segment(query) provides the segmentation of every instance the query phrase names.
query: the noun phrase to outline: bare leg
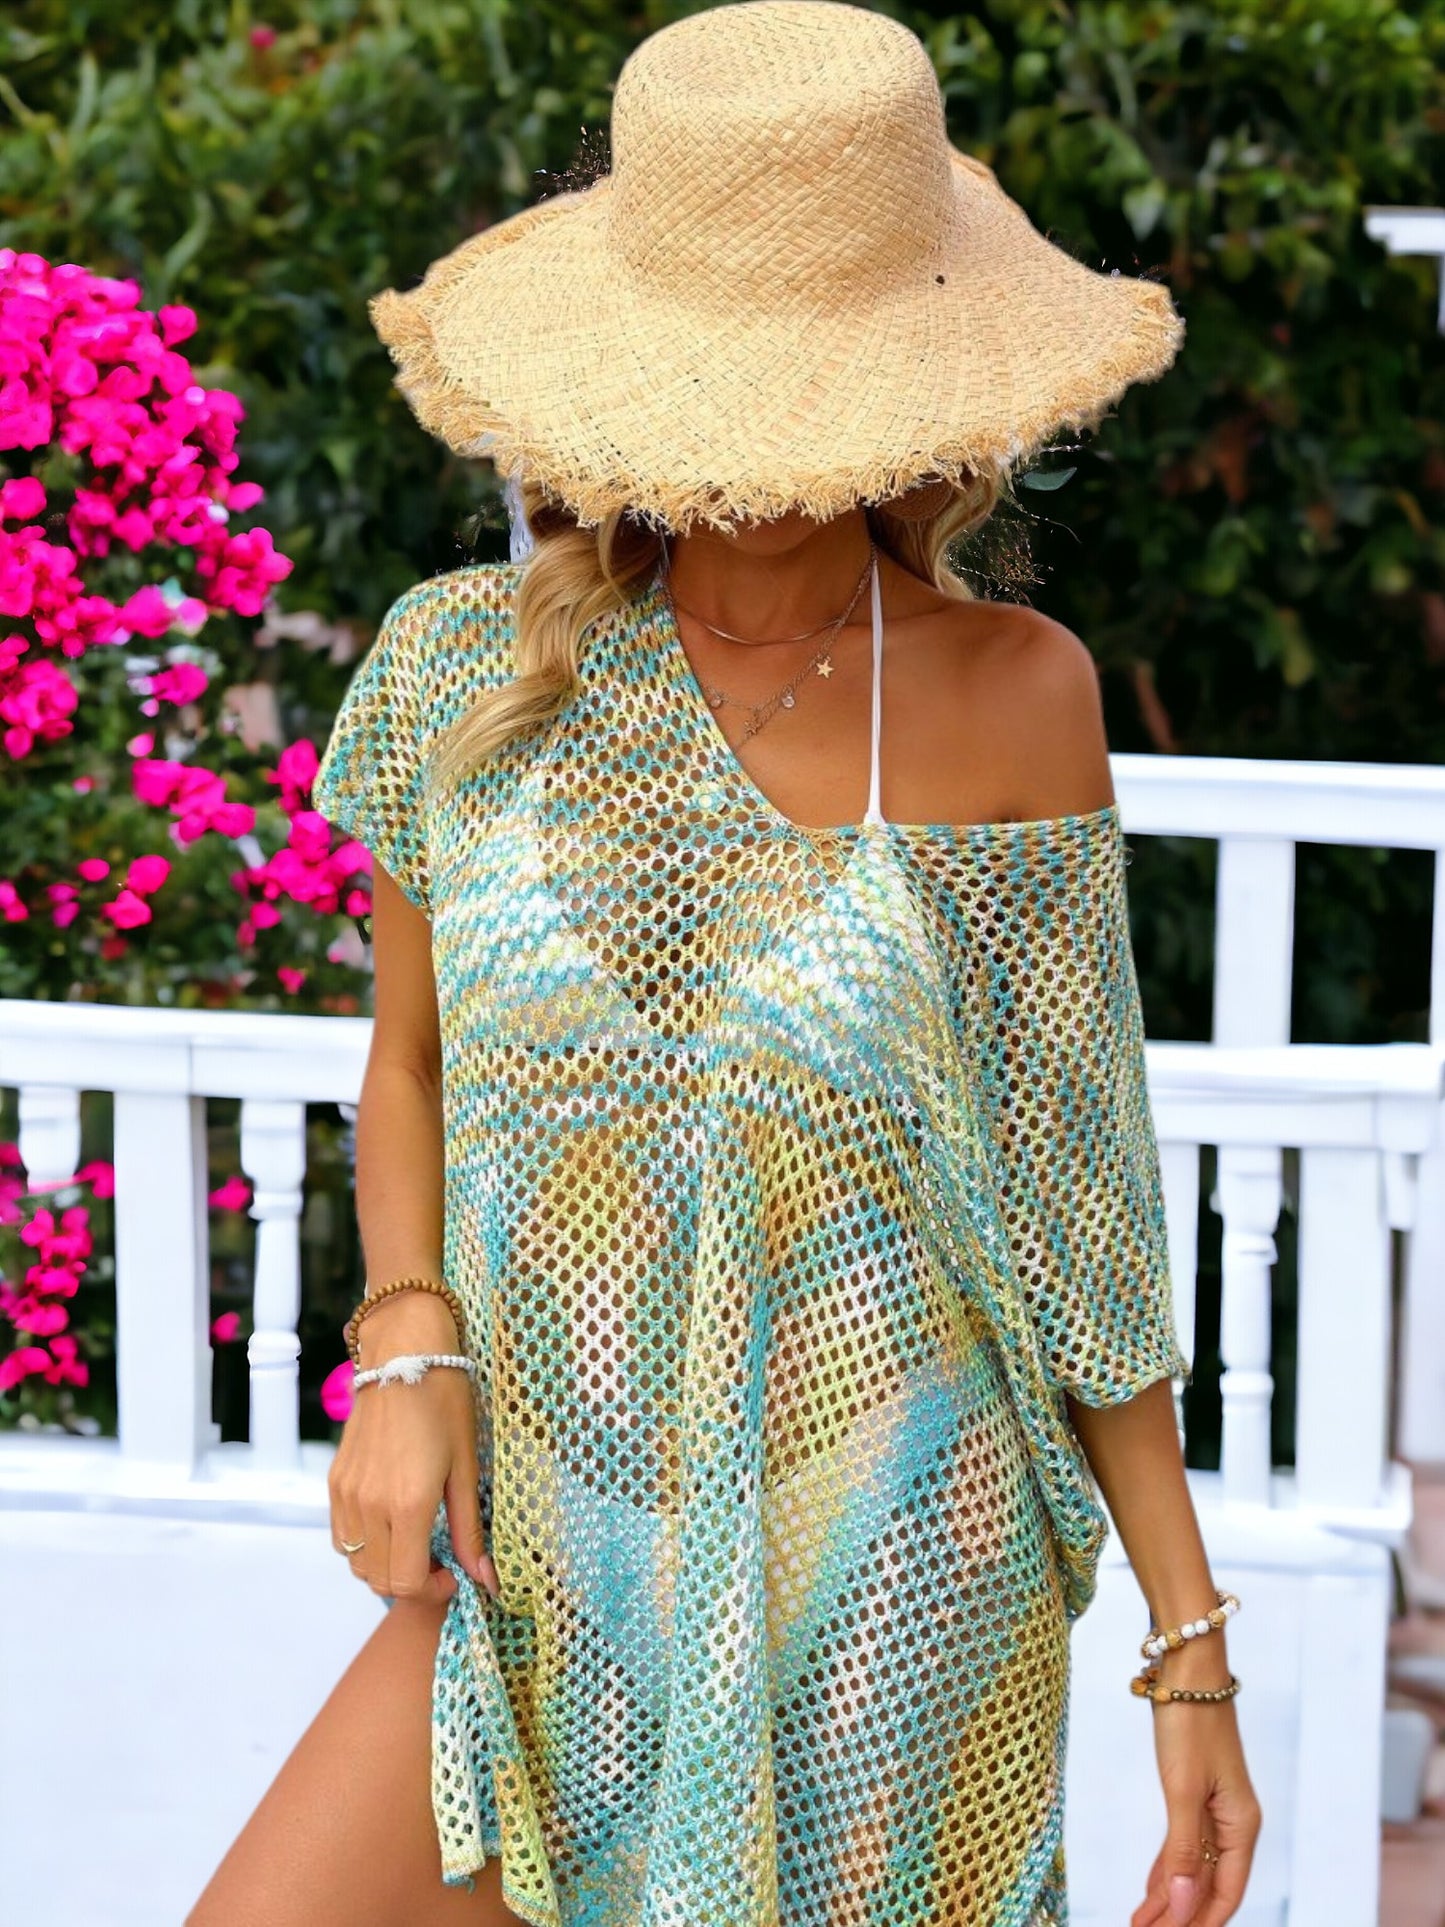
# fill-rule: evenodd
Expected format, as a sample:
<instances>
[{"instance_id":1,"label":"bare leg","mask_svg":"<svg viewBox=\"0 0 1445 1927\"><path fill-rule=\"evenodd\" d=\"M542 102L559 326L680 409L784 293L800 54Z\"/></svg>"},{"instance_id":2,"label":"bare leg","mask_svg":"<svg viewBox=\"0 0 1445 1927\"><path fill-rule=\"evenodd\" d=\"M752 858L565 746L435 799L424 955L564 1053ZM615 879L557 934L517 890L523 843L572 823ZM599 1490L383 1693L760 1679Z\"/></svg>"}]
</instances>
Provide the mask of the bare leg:
<instances>
[{"instance_id":1,"label":"bare leg","mask_svg":"<svg viewBox=\"0 0 1445 1927\"><path fill-rule=\"evenodd\" d=\"M430 1798L431 1679L444 1606L399 1599L362 1649L300 1740L195 1905L185 1927L434 1927L511 1927L519 1920L501 1900L499 1859L490 1858L473 1891L443 1886Z\"/></svg>"}]
</instances>

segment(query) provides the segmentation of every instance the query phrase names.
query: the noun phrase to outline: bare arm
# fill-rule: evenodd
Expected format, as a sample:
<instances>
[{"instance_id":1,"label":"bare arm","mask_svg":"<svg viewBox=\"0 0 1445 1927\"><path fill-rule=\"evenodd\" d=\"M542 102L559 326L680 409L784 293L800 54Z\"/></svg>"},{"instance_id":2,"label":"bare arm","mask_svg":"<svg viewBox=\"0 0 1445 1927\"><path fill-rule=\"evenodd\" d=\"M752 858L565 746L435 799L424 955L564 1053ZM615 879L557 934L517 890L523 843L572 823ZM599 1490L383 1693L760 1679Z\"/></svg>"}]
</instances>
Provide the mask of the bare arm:
<instances>
[{"instance_id":1,"label":"bare arm","mask_svg":"<svg viewBox=\"0 0 1445 1927\"><path fill-rule=\"evenodd\" d=\"M1220 1927L1236 1913L1245 1891L1261 1815L1245 1764L1234 1702L1143 1703L1129 1695L1127 1676L1118 1680L1118 1717L1152 1717L1157 1760L1168 1811L1168 1834L1149 1872L1146 1898L1131 1918L1131 1927ZM1170 1381L1161 1378L1121 1403L1093 1406L1067 1396L1069 1419L1102 1493L1155 1624L1165 1628L1199 1617L1215 1604L1214 1582L1184 1467ZM1060 625L1031 612L1020 625L1010 657L1006 739L1017 761L1024 818L1091 810L1114 799L1097 672L1084 643ZM1164 1655L1159 1678L1166 1685L1203 1689L1227 1685L1230 1670L1223 1628ZM1219 1865L1206 1869L1200 1846L1206 1837L1220 1849Z\"/></svg>"},{"instance_id":2,"label":"bare arm","mask_svg":"<svg viewBox=\"0 0 1445 1927\"><path fill-rule=\"evenodd\" d=\"M370 1288L408 1274L442 1279L444 1182L440 1036L430 943L430 923L378 863L373 870L374 1025L356 1123L356 1206ZM453 1349L458 1336L444 1301L430 1294L400 1293L369 1315L359 1333L364 1365L408 1349Z\"/></svg>"},{"instance_id":3,"label":"bare arm","mask_svg":"<svg viewBox=\"0 0 1445 1927\"><path fill-rule=\"evenodd\" d=\"M1122 1404L1095 1408L1068 1398L1069 1414L1156 1625L1167 1628L1202 1615L1215 1603L1213 1578L1185 1473L1170 1382L1161 1379ZM1160 1677L1168 1683L1188 1687L1217 1687L1229 1682L1224 1627L1167 1655Z\"/></svg>"},{"instance_id":4,"label":"bare arm","mask_svg":"<svg viewBox=\"0 0 1445 1927\"><path fill-rule=\"evenodd\" d=\"M374 1027L357 1119L357 1210L370 1289L403 1276L444 1278L444 1154L440 1041L429 921L378 863L373 870ZM416 1385L367 1386L358 1393L330 1471L333 1542L363 1545L350 1559L353 1572L382 1596L446 1598L455 1587L450 1573L431 1564L430 1537L439 1504L445 1501L453 1548L463 1568L496 1593L496 1572L485 1550L479 1507L476 1394L469 1376L451 1368L432 1370ZM461 1340L445 1302L435 1294L405 1291L379 1305L361 1325L358 1343L363 1368L405 1352L456 1352Z\"/></svg>"}]
</instances>

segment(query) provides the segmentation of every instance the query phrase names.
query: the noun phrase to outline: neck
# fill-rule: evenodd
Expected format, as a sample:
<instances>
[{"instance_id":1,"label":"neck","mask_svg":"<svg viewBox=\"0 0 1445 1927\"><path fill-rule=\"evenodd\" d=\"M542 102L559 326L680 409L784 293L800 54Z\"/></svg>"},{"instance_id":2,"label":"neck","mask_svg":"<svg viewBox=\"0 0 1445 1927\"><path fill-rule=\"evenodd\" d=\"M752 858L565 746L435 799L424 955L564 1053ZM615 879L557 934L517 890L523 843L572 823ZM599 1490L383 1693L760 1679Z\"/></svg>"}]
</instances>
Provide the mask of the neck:
<instances>
[{"instance_id":1,"label":"neck","mask_svg":"<svg viewBox=\"0 0 1445 1927\"><path fill-rule=\"evenodd\" d=\"M727 536L708 528L668 537L664 564L676 602L708 621L742 636L764 640L795 635L836 618L848 604L868 559L870 534L861 506L821 524L796 512L771 520L739 525Z\"/></svg>"}]
</instances>

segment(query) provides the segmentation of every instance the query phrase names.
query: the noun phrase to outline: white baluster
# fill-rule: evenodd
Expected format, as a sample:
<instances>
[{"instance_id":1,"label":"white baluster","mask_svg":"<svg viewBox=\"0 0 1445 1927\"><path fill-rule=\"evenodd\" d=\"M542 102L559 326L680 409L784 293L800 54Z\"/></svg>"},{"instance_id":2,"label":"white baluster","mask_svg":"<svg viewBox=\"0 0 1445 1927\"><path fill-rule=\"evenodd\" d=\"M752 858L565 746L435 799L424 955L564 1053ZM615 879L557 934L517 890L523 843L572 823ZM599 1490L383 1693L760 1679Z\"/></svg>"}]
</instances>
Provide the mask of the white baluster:
<instances>
[{"instance_id":1,"label":"white baluster","mask_svg":"<svg viewBox=\"0 0 1445 1927\"><path fill-rule=\"evenodd\" d=\"M1221 1341L1222 1452L1221 1467L1224 1494L1228 1501L1269 1505L1271 1497L1270 1420L1273 1380L1269 1367L1272 1269L1276 1256L1274 1236L1282 1198L1282 1154L1278 1147L1223 1145L1218 1152L1218 1198L1223 1221Z\"/></svg>"},{"instance_id":2,"label":"white baluster","mask_svg":"<svg viewBox=\"0 0 1445 1927\"><path fill-rule=\"evenodd\" d=\"M114 1097L115 1229L117 1332L118 1425L122 1455L129 1460L164 1464L189 1477L214 1434L210 1418L212 1358L209 1340L207 1161L204 1099L181 1092L121 1091Z\"/></svg>"},{"instance_id":3,"label":"white baluster","mask_svg":"<svg viewBox=\"0 0 1445 1927\"><path fill-rule=\"evenodd\" d=\"M1183 1351L1194 1361L1197 1289L1198 1233L1200 1146L1191 1142L1161 1142L1159 1149L1165 1207L1171 1286L1177 1335Z\"/></svg>"},{"instance_id":4,"label":"white baluster","mask_svg":"<svg viewBox=\"0 0 1445 1927\"><path fill-rule=\"evenodd\" d=\"M73 1177L80 1162L81 1135L79 1091L65 1086L26 1084L19 1091L19 1148L30 1188L37 1191Z\"/></svg>"},{"instance_id":5,"label":"white baluster","mask_svg":"<svg viewBox=\"0 0 1445 1927\"><path fill-rule=\"evenodd\" d=\"M250 1214L258 1223L253 1331L248 1348L250 1372L250 1435L254 1465L260 1470L287 1471L299 1467L299 1341L300 1277L299 1224L305 1168L305 1106L300 1102L247 1099L242 1103L240 1147L241 1166L255 1188Z\"/></svg>"},{"instance_id":6,"label":"white baluster","mask_svg":"<svg viewBox=\"0 0 1445 1927\"><path fill-rule=\"evenodd\" d=\"M1297 1491L1301 1504L1343 1507L1376 1505L1381 1500L1386 1458L1391 1315L1390 1231L1385 1210L1379 1154L1367 1148L1314 1146L1301 1153L1298 1361L1296 1452Z\"/></svg>"}]
</instances>

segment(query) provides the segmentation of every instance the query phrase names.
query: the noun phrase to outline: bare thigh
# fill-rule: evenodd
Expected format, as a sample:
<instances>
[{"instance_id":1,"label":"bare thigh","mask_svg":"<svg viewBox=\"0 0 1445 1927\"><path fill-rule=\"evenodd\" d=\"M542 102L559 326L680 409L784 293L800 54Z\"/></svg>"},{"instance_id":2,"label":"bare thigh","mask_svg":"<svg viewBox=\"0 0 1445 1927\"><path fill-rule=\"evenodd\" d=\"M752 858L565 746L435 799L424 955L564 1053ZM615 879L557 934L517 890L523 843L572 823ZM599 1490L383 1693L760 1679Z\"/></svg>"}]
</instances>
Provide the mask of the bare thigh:
<instances>
[{"instance_id":1,"label":"bare thigh","mask_svg":"<svg viewBox=\"0 0 1445 1927\"><path fill-rule=\"evenodd\" d=\"M444 1606L402 1599L388 1612L301 1738L189 1915L185 1927L428 1927L465 1922L471 1927L511 1927L519 1920L501 1900L499 1859L490 1858L471 1891L443 1885L430 1794L431 1682Z\"/></svg>"}]
</instances>

